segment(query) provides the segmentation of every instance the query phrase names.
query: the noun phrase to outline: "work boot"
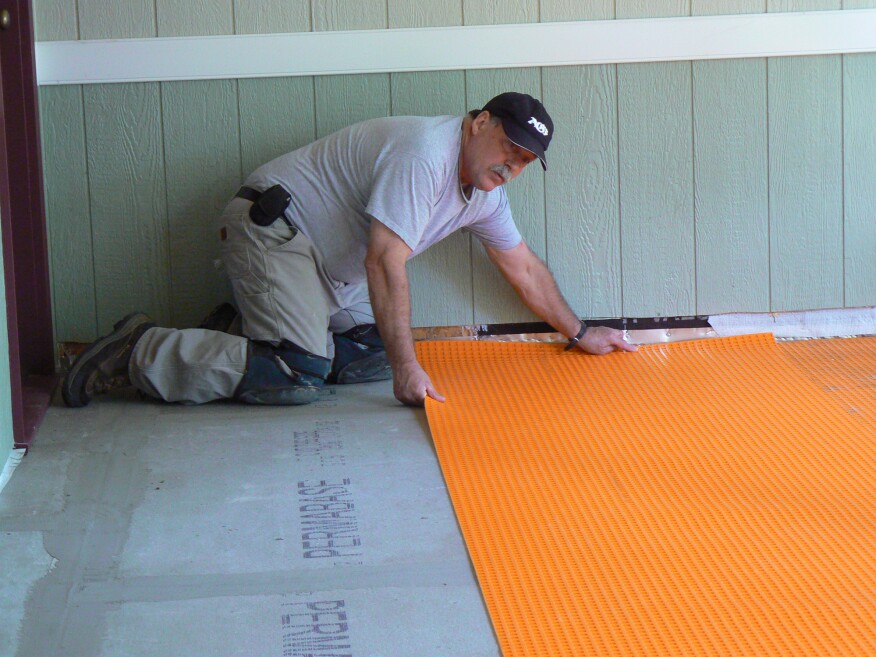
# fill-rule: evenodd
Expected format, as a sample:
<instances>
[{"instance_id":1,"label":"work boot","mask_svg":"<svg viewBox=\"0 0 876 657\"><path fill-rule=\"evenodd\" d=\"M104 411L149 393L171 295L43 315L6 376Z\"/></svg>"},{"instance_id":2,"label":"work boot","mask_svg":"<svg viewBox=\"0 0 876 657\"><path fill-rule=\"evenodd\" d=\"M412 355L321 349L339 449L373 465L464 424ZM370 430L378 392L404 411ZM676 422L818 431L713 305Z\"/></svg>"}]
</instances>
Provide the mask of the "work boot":
<instances>
[{"instance_id":1,"label":"work boot","mask_svg":"<svg viewBox=\"0 0 876 657\"><path fill-rule=\"evenodd\" d=\"M225 302L215 307L200 323L197 328L217 331L226 333L230 333L232 328L239 316L237 309L229 303Z\"/></svg>"},{"instance_id":2,"label":"work boot","mask_svg":"<svg viewBox=\"0 0 876 657\"><path fill-rule=\"evenodd\" d=\"M387 380L393 377L382 339L375 324L367 324L354 327L344 333L334 335L335 356L332 364L332 368L327 381L331 383L348 384Z\"/></svg>"},{"instance_id":3,"label":"work boot","mask_svg":"<svg viewBox=\"0 0 876 657\"><path fill-rule=\"evenodd\" d=\"M248 344L247 363L244 375L235 392L234 398L243 403L265 405L303 405L317 400L331 364L328 358L315 355L285 340L276 346L265 342L250 340Z\"/></svg>"},{"instance_id":4,"label":"work boot","mask_svg":"<svg viewBox=\"0 0 876 657\"><path fill-rule=\"evenodd\" d=\"M62 384L62 398L68 407L83 407L90 403L94 396L131 385L128 369L129 363L135 346L146 330L155 326L148 316L140 312L130 314L115 324L113 332L92 343L77 357Z\"/></svg>"}]
</instances>

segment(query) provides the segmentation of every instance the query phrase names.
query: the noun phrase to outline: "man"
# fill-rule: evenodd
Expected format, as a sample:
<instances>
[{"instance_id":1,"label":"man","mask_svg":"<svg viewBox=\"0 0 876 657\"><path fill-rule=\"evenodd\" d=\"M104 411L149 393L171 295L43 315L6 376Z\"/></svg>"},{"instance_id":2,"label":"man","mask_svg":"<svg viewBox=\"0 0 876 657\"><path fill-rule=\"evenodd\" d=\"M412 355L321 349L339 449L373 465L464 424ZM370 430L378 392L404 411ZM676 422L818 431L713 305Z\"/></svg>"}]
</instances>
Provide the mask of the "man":
<instances>
[{"instance_id":1,"label":"man","mask_svg":"<svg viewBox=\"0 0 876 657\"><path fill-rule=\"evenodd\" d=\"M586 329L563 299L549 270L528 248L514 224L503 186L536 159L546 168L545 152L553 135L553 122L540 101L522 93L503 93L464 117L399 117L376 119L356 124L278 158L256 170L226 208L219 222L222 257L240 314L240 335L204 328L178 330L157 327L144 315L136 312L117 323L113 332L90 345L75 362L61 388L68 406L85 406L96 395L130 383L149 395L169 401L200 403L227 397L254 404L304 404L316 399L323 382L351 383L394 378L394 395L405 404L422 405L426 397L444 401L416 359L410 326L410 302L405 263L411 257L458 229L468 229L482 241L490 258L529 308L585 351L595 354L636 349L624 340L622 332L603 327Z\"/></svg>"}]
</instances>

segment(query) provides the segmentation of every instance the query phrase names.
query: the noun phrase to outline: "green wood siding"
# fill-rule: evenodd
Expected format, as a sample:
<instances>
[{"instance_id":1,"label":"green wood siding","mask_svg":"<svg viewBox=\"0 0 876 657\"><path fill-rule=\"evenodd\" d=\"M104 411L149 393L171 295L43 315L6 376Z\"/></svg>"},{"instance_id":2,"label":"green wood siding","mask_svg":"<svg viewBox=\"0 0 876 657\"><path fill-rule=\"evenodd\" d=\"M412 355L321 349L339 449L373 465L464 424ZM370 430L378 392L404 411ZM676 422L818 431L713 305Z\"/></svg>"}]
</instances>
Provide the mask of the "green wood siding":
<instances>
[{"instance_id":1,"label":"green wood siding","mask_svg":"<svg viewBox=\"0 0 876 657\"><path fill-rule=\"evenodd\" d=\"M409 261L407 268L412 291L412 324L419 326L452 325L469 324L473 321L472 269L470 252L471 240L469 235L458 232ZM392 93L391 102L394 115L462 115L466 110L464 72L448 72L392 74Z\"/></svg>"},{"instance_id":2,"label":"green wood siding","mask_svg":"<svg viewBox=\"0 0 876 657\"><path fill-rule=\"evenodd\" d=\"M770 211L772 310L783 311L805 308L839 307L843 305L842 244L842 70L840 56L772 59L768 63L769 99Z\"/></svg>"},{"instance_id":3,"label":"green wood siding","mask_svg":"<svg viewBox=\"0 0 876 657\"><path fill-rule=\"evenodd\" d=\"M241 182L239 119L237 113L237 82L232 80L162 83L162 105L168 226L170 322L174 326L194 326L210 309L230 296L222 271L214 264L219 257L219 239L216 219Z\"/></svg>"},{"instance_id":4,"label":"green wood siding","mask_svg":"<svg viewBox=\"0 0 876 657\"><path fill-rule=\"evenodd\" d=\"M47 235L53 306L54 327L56 338L71 340L89 340L97 333L94 258L91 227L92 221L84 126L83 91L79 85L39 88L46 205Z\"/></svg>"},{"instance_id":5,"label":"green wood siding","mask_svg":"<svg viewBox=\"0 0 876 657\"><path fill-rule=\"evenodd\" d=\"M845 264L845 306L873 306L876 287L876 180L876 133L873 109L876 105L876 54L845 56L844 89L844 186L845 215L844 236Z\"/></svg>"},{"instance_id":6,"label":"green wood siding","mask_svg":"<svg viewBox=\"0 0 876 657\"><path fill-rule=\"evenodd\" d=\"M621 268L617 120L617 66L606 66L548 68L543 72L546 106L551 108L558 133L549 150L549 168L545 178L547 245L547 261L572 308L582 317L615 317L621 314Z\"/></svg>"},{"instance_id":7,"label":"green wood siding","mask_svg":"<svg viewBox=\"0 0 876 657\"><path fill-rule=\"evenodd\" d=\"M160 84L122 84L85 87L86 146L89 178L98 332L105 332L121 317L134 310L143 310L160 322L169 322L171 318L169 283L168 231L166 205L166 184L161 123Z\"/></svg>"},{"instance_id":8,"label":"green wood siding","mask_svg":"<svg viewBox=\"0 0 876 657\"><path fill-rule=\"evenodd\" d=\"M214 218L245 176L264 162L355 121L385 115L463 113L503 90L519 89L543 98L557 125L546 175L536 164L508 187L515 217L526 241L550 266L575 311L584 316L661 315L876 305L875 230L876 123L871 116L876 94L876 54L718 61L135 84L44 87L40 98L55 331L57 340L91 340L127 312L142 308L164 323L186 327L229 293L220 271L215 269ZM444 0L424 4L415 0L206 0L180 4L169 0L118 0L110 13L99 0L34 0L37 39L48 40L361 29L872 8L876 0ZM532 317L489 263L478 241L459 233L409 263L415 326L527 320Z\"/></svg>"},{"instance_id":9,"label":"green wood siding","mask_svg":"<svg viewBox=\"0 0 876 657\"><path fill-rule=\"evenodd\" d=\"M538 0L462 0L464 24L469 25L529 23L538 22L539 4Z\"/></svg>"}]
</instances>

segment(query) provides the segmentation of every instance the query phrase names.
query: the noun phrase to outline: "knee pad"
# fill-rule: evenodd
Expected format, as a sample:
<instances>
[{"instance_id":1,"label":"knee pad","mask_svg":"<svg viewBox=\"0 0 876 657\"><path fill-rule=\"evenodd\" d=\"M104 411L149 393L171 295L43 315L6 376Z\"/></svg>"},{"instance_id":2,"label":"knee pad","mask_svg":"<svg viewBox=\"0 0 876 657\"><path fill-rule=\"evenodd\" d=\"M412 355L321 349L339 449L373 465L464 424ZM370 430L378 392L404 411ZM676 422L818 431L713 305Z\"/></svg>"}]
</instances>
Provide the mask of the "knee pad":
<instances>
[{"instance_id":1,"label":"knee pad","mask_svg":"<svg viewBox=\"0 0 876 657\"><path fill-rule=\"evenodd\" d=\"M384 345L375 324L357 326L342 334L334 334L335 355L328 379L329 382L342 384L371 382L390 379L392 375Z\"/></svg>"},{"instance_id":2,"label":"knee pad","mask_svg":"<svg viewBox=\"0 0 876 657\"><path fill-rule=\"evenodd\" d=\"M331 360L306 351L287 341L275 346L268 343L250 340L248 344L247 364L245 373L235 392L235 399L250 404L273 405L300 405L310 403L316 400L331 367Z\"/></svg>"}]
</instances>

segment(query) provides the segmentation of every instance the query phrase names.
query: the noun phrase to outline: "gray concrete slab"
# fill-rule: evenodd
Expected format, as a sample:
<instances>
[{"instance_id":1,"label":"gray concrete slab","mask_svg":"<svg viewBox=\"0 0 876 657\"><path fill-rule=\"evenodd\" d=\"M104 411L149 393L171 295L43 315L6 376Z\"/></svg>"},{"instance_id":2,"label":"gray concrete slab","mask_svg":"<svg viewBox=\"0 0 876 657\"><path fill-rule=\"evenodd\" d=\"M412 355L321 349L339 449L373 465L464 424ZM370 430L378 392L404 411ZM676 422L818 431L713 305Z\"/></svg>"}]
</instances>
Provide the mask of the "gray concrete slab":
<instances>
[{"instance_id":1,"label":"gray concrete slab","mask_svg":"<svg viewBox=\"0 0 876 657\"><path fill-rule=\"evenodd\" d=\"M0 654L20 657L120 655L262 655L284 657L335 655L498 655L498 650L451 506L422 411L398 406L387 383L328 388L317 403L301 408L261 408L222 403L191 407L155 403L128 392L99 400L83 410L52 406L32 448L0 497L0 547L19 555L19 581L0 592L0 607L16 630L0 636Z\"/></svg>"},{"instance_id":2,"label":"gray concrete slab","mask_svg":"<svg viewBox=\"0 0 876 657\"><path fill-rule=\"evenodd\" d=\"M123 603L108 612L106 636L100 657L167 657L167 636L186 638L179 646L187 657L210 657L217 655L240 657L262 656L357 655L396 657L420 657L435 655L454 655L458 657L495 657L497 653L490 626L478 611L480 600L470 587L380 588L352 591L341 589L272 596L230 597L156 603Z\"/></svg>"},{"instance_id":3,"label":"gray concrete slab","mask_svg":"<svg viewBox=\"0 0 876 657\"><path fill-rule=\"evenodd\" d=\"M0 531L0 554L3 562L0 571L0 646L0 656L15 655L19 637L19 633L25 611L25 605L29 591L37 581L46 576L54 564L54 559L43 549L42 532L18 532Z\"/></svg>"}]
</instances>

